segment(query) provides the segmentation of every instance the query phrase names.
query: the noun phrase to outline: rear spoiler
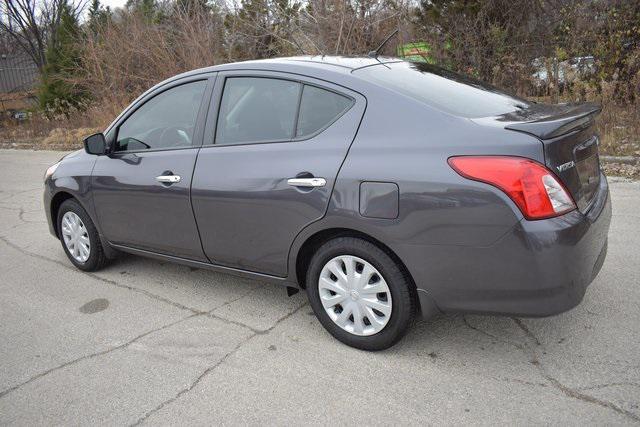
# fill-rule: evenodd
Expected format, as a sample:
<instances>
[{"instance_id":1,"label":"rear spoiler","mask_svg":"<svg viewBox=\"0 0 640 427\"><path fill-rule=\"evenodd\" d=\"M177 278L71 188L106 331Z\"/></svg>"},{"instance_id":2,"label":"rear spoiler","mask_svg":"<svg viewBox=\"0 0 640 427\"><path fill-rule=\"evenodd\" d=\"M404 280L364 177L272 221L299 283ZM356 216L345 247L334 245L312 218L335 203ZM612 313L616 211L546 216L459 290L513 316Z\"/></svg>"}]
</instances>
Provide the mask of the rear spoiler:
<instances>
[{"instance_id":1,"label":"rear spoiler","mask_svg":"<svg viewBox=\"0 0 640 427\"><path fill-rule=\"evenodd\" d=\"M550 139L590 126L595 118L600 113L601 108L598 104L592 103L583 103L576 105L566 105L566 109L558 113L527 122L518 122L509 124L504 128L530 134L541 139Z\"/></svg>"}]
</instances>

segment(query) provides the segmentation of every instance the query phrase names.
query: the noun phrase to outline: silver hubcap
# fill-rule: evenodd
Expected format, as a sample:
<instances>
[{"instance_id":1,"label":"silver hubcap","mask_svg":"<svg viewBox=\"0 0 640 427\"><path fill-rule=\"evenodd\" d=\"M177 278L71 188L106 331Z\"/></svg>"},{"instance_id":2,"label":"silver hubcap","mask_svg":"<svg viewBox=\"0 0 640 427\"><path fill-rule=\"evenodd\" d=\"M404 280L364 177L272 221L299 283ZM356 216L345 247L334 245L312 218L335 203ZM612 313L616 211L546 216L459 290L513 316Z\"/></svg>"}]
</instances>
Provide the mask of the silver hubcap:
<instances>
[{"instance_id":1,"label":"silver hubcap","mask_svg":"<svg viewBox=\"0 0 640 427\"><path fill-rule=\"evenodd\" d=\"M90 240L85 226L80 217L73 212L69 211L64 214L61 222L62 234L66 248L75 260L82 263L86 262L90 254Z\"/></svg>"},{"instance_id":2,"label":"silver hubcap","mask_svg":"<svg viewBox=\"0 0 640 427\"><path fill-rule=\"evenodd\" d=\"M332 258L322 269L318 284L320 299L327 314L336 324L344 330L355 335L364 336L372 335L381 331L389 321L392 309L391 293L385 280L373 265L358 257L347 255Z\"/></svg>"}]
</instances>

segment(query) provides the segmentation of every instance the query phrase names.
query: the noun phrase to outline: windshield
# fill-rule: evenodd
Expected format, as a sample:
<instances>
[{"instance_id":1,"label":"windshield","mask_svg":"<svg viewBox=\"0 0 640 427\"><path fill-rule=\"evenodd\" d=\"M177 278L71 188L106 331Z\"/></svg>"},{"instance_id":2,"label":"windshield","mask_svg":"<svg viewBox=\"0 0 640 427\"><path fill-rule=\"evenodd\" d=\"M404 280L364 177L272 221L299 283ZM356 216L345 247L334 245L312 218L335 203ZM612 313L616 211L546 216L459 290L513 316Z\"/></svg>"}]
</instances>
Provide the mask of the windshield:
<instances>
[{"instance_id":1,"label":"windshield","mask_svg":"<svg viewBox=\"0 0 640 427\"><path fill-rule=\"evenodd\" d=\"M475 118L500 115L530 106L528 101L509 95L492 86L469 77L449 71L437 66L425 63L397 62L363 68L356 71L361 77L382 86L387 87L443 111L459 116L470 118Z\"/></svg>"}]
</instances>

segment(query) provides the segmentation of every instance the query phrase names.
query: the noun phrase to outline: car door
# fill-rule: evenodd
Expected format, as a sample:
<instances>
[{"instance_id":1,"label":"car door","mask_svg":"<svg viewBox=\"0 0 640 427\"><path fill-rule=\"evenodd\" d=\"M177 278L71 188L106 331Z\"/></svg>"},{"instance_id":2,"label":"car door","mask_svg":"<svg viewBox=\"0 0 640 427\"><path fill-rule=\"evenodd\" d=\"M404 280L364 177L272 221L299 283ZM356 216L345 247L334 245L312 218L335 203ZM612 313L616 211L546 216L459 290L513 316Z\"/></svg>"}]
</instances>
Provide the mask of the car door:
<instances>
[{"instance_id":1,"label":"car door","mask_svg":"<svg viewBox=\"0 0 640 427\"><path fill-rule=\"evenodd\" d=\"M111 154L99 157L92 172L92 193L99 223L106 239L113 244L196 260L206 261L201 245L190 201L190 185L198 150L202 140L204 118L213 85L213 77L201 75L162 86L135 104L107 134L107 140L113 147Z\"/></svg>"},{"instance_id":2,"label":"car door","mask_svg":"<svg viewBox=\"0 0 640 427\"><path fill-rule=\"evenodd\" d=\"M216 82L202 149L199 154L192 184L192 202L205 253L215 264L282 277L286 276L288 251L296 235L307 225L321 218L325 213L337 173L354 138L365 108L365 99L359 94L335 85L284 73L252 72L221 72Z\"/></svg>"}]
</instances>

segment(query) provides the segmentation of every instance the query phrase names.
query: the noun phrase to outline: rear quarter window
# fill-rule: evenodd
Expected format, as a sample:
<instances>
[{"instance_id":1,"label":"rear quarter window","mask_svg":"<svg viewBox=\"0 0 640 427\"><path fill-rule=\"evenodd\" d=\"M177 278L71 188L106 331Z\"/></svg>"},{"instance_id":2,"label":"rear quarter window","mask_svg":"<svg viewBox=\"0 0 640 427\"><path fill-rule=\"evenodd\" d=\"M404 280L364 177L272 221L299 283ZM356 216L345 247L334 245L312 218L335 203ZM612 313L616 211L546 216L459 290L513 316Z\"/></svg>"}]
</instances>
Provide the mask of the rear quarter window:
<instances>
[{"instance_id":1,"label":"rear quarter window","mask_svg":"<svg viewBox=\"0 0 640 427\"><path fill-rule=\"evenodd\" d=\"M313 86L305 85L303 91L300 106L296 135L298 138L311 135L327 127L331 124L354 104L351 99L333 92Z\"/></svg>"},{"instance_id":2,"label":"rear quarter window","mask_svg":"<svg viewBox=\"0 0 640 427\"><path fill-rule=\"evenodd\" d=\"M531 105L528 101L508 94L496 88L475 79L449 71L433 65L424 63L398 62L394 63L363 68L356 71L359 76L378 85L388 88L438 109L457 116L472 118L495 116L525 108Z\"/></svg>"}]
</instances>

